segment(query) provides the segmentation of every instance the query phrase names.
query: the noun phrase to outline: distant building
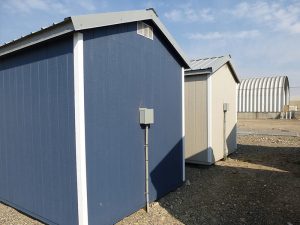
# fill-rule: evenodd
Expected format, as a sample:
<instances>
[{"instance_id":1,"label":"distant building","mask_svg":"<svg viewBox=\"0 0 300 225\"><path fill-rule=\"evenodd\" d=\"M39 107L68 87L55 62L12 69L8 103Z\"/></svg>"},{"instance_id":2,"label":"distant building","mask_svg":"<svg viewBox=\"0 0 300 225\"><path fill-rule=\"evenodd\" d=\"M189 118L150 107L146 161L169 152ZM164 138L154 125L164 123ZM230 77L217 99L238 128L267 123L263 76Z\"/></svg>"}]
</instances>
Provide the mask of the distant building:
<instances>
[{"instance_id":1,"label":"distant building","mask_svg":"<svg viewBox=\"0 0 300 225\"><path fill-rule=\"evenodd\" d=\"M287 76L277 76L273 77L265 77L259 78L243 79L238 86L238 118L274 118L278 117L280 113L284 110L284 106L289 104L289 81Z\"/></svg>"},{"instance_id":2,"label":"distant building","mask_svg":"<svg viewBox=\"0 0 300 225\"><path fill-rule=\"evenodd\" d=\"M298 97L293 97L295 98L291 98L290 101L290 105L293 106L297 107L297 111L300 111L300 97L296 98Z\"/></svg>"},{"instance_id":3,"label":"distant building","mask_svg":"<svg viewBox=\"0 0 300 225\"><path fill-rule=\"evenodd\" d=\"M237 146L236 141L237 105L237 86L239 80L231 62L231 56L226 56L216 57L193 60L191 62L191 69L185 70L185 126L186 130L185 137L185 157L187 162L199 164L212 164L236 150ZM225 124L224 117L226 121Z\"/></svg>"}]
</instances>

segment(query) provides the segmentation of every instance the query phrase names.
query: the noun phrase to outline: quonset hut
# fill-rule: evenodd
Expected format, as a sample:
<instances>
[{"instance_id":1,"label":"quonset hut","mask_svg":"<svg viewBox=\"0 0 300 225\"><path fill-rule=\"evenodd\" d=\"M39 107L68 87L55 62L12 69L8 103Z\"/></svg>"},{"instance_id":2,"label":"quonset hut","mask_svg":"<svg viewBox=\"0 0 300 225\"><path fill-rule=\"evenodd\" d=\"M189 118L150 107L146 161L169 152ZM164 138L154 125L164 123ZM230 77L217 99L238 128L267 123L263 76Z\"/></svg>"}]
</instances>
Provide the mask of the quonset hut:
<instances>
[{"instance_id":1,"label":"quonset hut","mask_svg":"<svg viewBox=\"0 0 300 225\"><path fill-rule=\"evenodd\" d=\"M238 117L242 119L243 118L275 118L279 116L280 112L283 112L284 105L289 105L290 96L289 91L289 81L287 76L275 76L273 77L268 77L245 79L241 80L241 82L238 86Z\"/></svg>"},{"instance_id":2,"label":"quonset hut","mask_svg":"<svg viewBox=\"0 0 300 225\"><path fill-rule=\"evenodd\" d=\"M146 205L145 190L145 167L144 132L139 121L139 107L154 108L155 121L149 131L150 140L149 161L149 186L150 202L181 186L184 179L184 152L182 139L184 135L183 118L183 102L184 68L189 68L189 63L176 43L159 19L155 12L151 10L144 10L68 17L63 21L0 47L0 129L1 138L0 155L0 200L48 224L73 225L85 225L112 224Z\"/></svg>"}]
</instances>

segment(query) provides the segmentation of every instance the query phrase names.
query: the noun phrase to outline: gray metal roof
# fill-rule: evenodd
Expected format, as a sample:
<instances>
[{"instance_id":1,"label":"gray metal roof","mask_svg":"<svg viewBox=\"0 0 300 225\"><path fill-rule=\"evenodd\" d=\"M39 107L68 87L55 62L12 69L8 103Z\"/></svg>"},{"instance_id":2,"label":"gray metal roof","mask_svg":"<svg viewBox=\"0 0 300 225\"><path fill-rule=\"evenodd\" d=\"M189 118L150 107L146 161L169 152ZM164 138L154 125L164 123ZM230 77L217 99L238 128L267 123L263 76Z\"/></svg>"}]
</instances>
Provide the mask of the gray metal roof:
<instances>
[{"instance_id":1,"label":"gray metal roof","mask_svg":"<svg viewBox=\"0 0 300 225\"><path fill-rule=\"evenodd\" d=\"M194 59L190 61L190 69L185 70L185 74L188 75L208 74L213 73L215 72L225 64L228 63L229 66L237 83L239 83L240 82L238 77L234 69L231 60L231 56L229 55L225 55L227 56L222 56L206 58L198 59Z\"/></svg>"},{"instance_id":2,"label":"gray metal roof","mask_svg":"<svg viewBox=\"0 0 300 225\"><path fill-rule=\"evenodd\" d=\"M144 10L126 11L109 13L93 14L76 16L72 16L64 19L64 21L57 23L45 28L41 28L39 31L33 32L25 36L0 46L0 57L24 48L65 34L76 31L119 24L127 23L146 20L152 20L157 27L158 27L174 48L181 58L185 64L185 68L190 68L188 59L184 53L175 40L162 23L158 17L154 9L148 9Z\"/></svg>"}]
</instances>

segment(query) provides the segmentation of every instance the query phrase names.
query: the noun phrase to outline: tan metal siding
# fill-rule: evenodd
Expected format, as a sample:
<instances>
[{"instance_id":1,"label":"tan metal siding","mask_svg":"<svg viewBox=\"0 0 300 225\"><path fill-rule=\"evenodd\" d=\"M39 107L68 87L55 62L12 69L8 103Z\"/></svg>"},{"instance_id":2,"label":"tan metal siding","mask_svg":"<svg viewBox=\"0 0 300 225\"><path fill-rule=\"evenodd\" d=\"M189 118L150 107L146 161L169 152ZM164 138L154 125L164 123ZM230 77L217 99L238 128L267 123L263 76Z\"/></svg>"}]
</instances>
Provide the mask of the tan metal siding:
<instances>
[{"instance_id":1,"label":"tan metal siding","mask_svg":"<svg viewBox=\"0 0 300 225\"><path fill-rule=\"evenodd\" d=\"M186 76L185 79L185 126L186 130L185 137L185 157L188 161L203 162L207 162L207 146L208 148L207 139L207 80L207 76L200 75L198 76Z\"/></svg>"},{"instance_id":2,"label":"tan metal siding","mask_svg":"<svg viewBox=\"0 0 300 225\"><path fill-rule=\"evenodd\" d=\"M236 127L237 119L236 115L237 111L237 106L236 91L237 85L235 81L227 64L226 64L217 71L212 75L212 124L212 141L213 157L212 155L213 162L219 160L223 158L223 103L229 103L229 110L226 114L227 125L226 134L226 141L229 154L236 149Z\"/></svg>"}]
</instances>

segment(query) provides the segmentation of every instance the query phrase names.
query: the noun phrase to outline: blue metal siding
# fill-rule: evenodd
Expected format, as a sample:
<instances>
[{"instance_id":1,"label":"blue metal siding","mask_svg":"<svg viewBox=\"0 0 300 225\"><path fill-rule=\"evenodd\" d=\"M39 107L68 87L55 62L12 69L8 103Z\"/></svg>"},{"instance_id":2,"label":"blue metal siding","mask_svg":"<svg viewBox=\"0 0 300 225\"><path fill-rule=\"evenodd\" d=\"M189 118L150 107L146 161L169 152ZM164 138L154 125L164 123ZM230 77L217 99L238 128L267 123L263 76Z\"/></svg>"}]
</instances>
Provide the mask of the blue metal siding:
<instances>
[{"instance_id":1,"label":"blue metal siding","mask_svg":"<svg viewBox=\"0 0 300 225\"><path fill-rule=\"evenodd\" d=\"M153 107L155 111L155 122L151 127L149 132L150 182L150 197L152 201L175 189L182 184L182 140L181 89L181 67L168 44L156 28L154 30L154 41L137 34L136 23L125 24L84 31L85 105L86 128L87 178L89 218L90 225L103 224L112 224L127 215L137 210L145 205L145 167L144 144L144 131L139 124L139 107Z\"/></svg>"},{"instance_id":2,"label":"blue metal siding","mask_svg":"<svg viewBox=\"0 0 300 225\"><path fill-rule=\"evenodd\" d=\"M73 41L72 36L64 39L34 47L5 58L0 58L0 168L0 200L50 224L78 225L77 204L76 171L75 145L73 71Z\"/></svg>"}]
</instances>

